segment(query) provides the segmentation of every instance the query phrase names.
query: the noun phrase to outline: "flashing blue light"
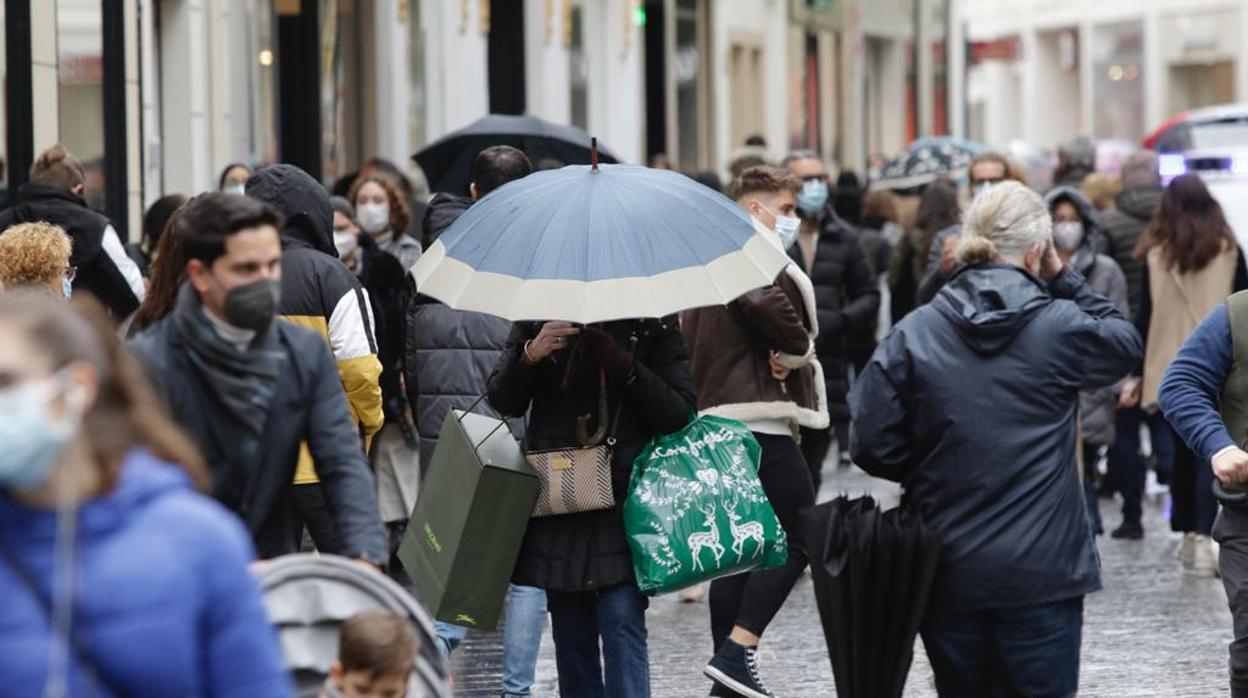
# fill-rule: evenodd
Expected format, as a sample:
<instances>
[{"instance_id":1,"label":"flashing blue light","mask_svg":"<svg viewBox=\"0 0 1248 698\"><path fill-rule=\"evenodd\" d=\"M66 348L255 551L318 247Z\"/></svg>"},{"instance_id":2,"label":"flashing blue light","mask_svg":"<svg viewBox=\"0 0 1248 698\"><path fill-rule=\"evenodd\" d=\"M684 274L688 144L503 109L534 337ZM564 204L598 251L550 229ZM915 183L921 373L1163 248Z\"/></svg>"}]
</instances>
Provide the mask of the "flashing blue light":
<instances>
[{"instance_id":1,"label":"flashing blue light","mask_svg":"<svg viewBox=\"0 0 1248 698\"><path fill-rule=\"evenodd\" d=\"M1186 161L1184 155L1168 154L1159 155L1159 174L1163 177L1176 177L1185 174L1187 170ZM1244 164L1248 165L1248 161Z\"/></svg>"}]
</instances>

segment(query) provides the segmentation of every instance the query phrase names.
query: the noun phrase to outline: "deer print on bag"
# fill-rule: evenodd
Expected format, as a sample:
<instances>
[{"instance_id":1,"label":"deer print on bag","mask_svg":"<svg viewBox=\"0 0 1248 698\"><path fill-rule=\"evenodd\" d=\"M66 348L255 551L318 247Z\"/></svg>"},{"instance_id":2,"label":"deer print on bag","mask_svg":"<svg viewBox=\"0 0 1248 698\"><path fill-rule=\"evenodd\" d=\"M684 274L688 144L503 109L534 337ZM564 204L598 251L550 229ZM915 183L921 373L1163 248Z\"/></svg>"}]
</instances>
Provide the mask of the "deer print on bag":
<instances>
[{"instance_id":1,"label":"deer print on bag","mask_svg":"<svg viewBox=\"0 0 1248 698\"><path fill-rule=\"evenodd\" d=\"M733 537L733 543L731 548L737 555L737 562L742 562L744 543L749 540L754 540L756 544L755 558L762 551L764 543L764 533L762 524L755 521L738 524L742 516L735 511L739 501L735 496L731 503L725 501L724 508L728 517Z\"/></svg>"},{"instance_id":2,"label":"deer print on bag","mask_svg":"<svg viewBox=\"0 0 1248 698\"><path fill-rule=\"evenodd\" d=\"M707 516L703 524L710 530L706 532L695 532L688 537L687 541L693 560L693 570L704 570L700 560L700 553L703 547L711 550L715 556L715 560L717 567L725 551L720 542L720 536L715 516L716 507L713 503L708 506L701 506L697 507Z\"/></svg>"}]
</instances>

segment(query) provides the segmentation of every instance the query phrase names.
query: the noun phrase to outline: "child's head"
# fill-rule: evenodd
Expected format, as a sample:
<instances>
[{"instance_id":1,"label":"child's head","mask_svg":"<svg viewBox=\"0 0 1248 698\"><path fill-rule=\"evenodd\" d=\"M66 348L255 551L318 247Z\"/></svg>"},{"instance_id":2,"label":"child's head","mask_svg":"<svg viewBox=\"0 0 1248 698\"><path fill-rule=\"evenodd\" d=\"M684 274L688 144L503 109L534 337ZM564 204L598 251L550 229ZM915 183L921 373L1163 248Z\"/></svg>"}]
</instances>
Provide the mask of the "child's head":
<instances>
[{"instance_id":1,"label":"child's head","mask_svg":"<svg viewBox=\"0 0 1248 698\"><path fill-rule=\"evenodd\" d=\"M356 614L344 622L341 629L339 659L331 669L331 678L341 692L348 698L404 698L418 648L417 641L408 622L403 618L389 610L375 609Z\"/></svg>"}]
</instances>

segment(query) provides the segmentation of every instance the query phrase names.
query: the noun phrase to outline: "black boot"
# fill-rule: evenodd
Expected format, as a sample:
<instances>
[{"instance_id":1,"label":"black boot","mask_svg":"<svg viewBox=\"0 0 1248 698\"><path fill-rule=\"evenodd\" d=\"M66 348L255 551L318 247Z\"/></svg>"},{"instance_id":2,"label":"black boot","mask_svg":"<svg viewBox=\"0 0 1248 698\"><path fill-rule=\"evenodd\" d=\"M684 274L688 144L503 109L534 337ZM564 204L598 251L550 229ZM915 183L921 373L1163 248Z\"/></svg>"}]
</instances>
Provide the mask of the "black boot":
<instances>
[{"instance_id":1,"label":"black boot","mask_svg":"<svg viewBox=\"0 0 1248 698\"><path fill-rule=\"evenodd\" d=\"M704 669L704 674L722 688L729 689L727 695L739 695L748 698L774 698L774 695L764 686L758 671L756 648L742 646L728 639Z\"/></svg>"},{"instance_id":2,"label":"black boot","mask_svg":"<svg viewBox=\"0 0 1248 698\"><path fill-rule=\"evenodd\" d=\"M1130 540L1141 540L1144 536L1144 531L1139 520L1126 519L1122 525L1111 533L1111 537L1115 539Z\"/></svg>"}]
</instances>

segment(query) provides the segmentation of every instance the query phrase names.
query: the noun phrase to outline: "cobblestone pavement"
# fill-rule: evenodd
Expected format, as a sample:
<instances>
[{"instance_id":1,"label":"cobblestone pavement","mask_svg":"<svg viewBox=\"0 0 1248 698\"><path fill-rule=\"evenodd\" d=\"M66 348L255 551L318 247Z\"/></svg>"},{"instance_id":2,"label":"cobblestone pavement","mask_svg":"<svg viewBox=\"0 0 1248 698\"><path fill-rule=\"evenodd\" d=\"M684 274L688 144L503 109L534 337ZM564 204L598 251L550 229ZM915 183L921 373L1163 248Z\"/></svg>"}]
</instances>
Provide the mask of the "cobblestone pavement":
<instances>
[{"instance_id":1,"label":"cobblestone pavement","mask_svg":"<svg viewBox=\"0 0 1248 698\"><path fill-rule=\"evenodd\" d=\"M1080 696L1226 696L1226 645L1231 639L1229 615L1220 581L1186 576L1175 558L1179 538L1168 530L1160 501L1153 500L1146 509L1146 539L1137 543L1100 538L1105 590L1088 597L1085 616ZM770 629L760 649L761 666L769 686L782 698L836 695L809 577L802 579ZM683 604L670 596L655 599L648 614L653 694L660 698L706 695L709 685L700 672L711 653L707 604ZM472 635L454 659L457 697L498 696L502 651L498 633ZM826 474L821 501L843 491L850 494L873 493L888 507L897 501L897 488L854 470ZM534 696L558 696L553 647L548 630L541 649ZM931 671L919 641L905 696L912 698L935 696ZM1121 521L1116 503L1102 499L1101 508L1108 529Z\"/></svg>"}]
</instances>

